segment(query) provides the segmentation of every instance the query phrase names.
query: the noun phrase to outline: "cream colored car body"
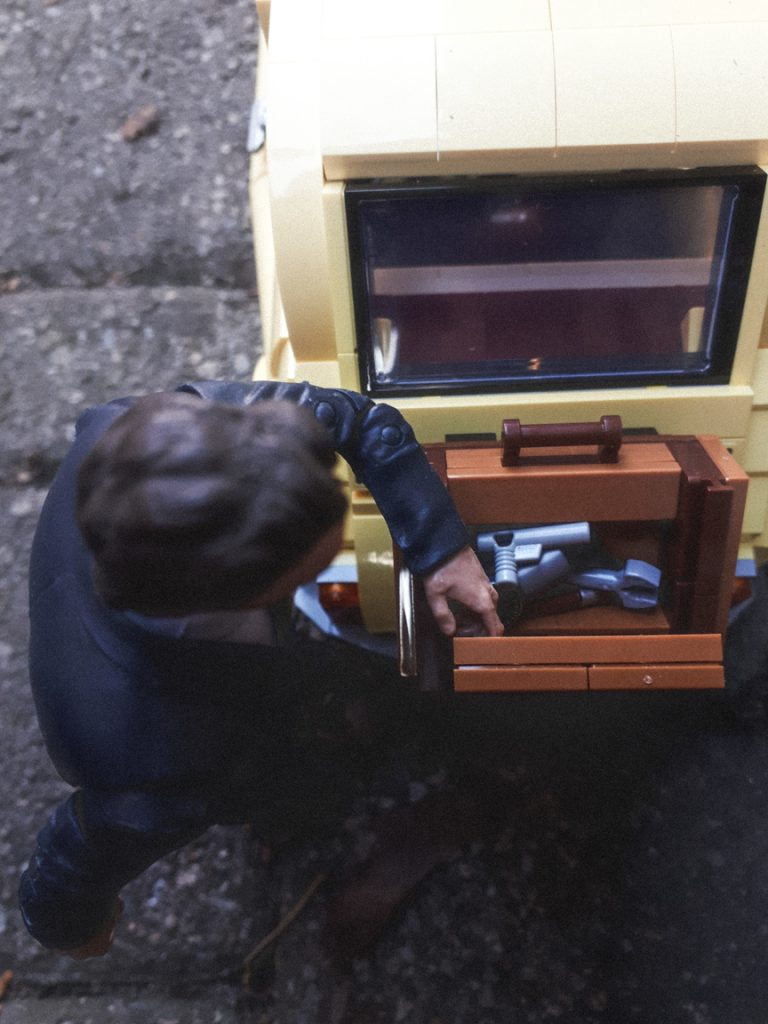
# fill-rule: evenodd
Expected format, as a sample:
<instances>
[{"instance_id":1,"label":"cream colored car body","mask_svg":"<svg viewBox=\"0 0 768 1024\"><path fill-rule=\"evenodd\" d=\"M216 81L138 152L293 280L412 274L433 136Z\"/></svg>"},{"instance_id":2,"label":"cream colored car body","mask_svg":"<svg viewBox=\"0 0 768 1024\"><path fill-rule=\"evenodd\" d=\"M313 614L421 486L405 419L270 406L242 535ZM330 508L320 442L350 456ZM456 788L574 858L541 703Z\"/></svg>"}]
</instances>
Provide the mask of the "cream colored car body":
<instances>
[{"instance_id":1,"label":"cream colored car body","mask_svg":"<svg viewBox=\"0 0 768 1024\"><path fill-rule=\"evenodd\" d=\"M350 180L513 174L540 175L768 164L768 8L763 0L592 0L395 0L385 5L362 0L265 0L257 3L262 30L257 93L266 110L266 145L253 155L251 184L264 348L254 376L361 389L344 204L345 186ZM763 209L730 380L723 384L419 396L385 399L403 410L422 442L441 441L447 433L498 431L503 417L513 415L525 422L594 421L607 412L620 415L626 427L654 426L661 433L718 434L751 476L743 540L759 554L768 544L768 328L768 212ZM388 535L367 494L354 488L350 538L356 552L366 622L373 632L392 628L391 552Z\"/></svg>"}]
</instances>

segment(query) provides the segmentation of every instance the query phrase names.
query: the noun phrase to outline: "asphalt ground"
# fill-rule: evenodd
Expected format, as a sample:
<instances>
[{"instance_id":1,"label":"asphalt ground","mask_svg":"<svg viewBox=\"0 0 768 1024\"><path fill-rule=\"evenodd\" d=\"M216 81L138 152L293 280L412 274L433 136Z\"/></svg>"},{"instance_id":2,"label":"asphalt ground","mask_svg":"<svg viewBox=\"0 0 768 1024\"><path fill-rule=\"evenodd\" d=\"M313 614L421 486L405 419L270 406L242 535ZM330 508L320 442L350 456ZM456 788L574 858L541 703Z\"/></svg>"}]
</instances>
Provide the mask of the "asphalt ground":
<instances>
[{"instance_id":1,"label":"asphalt ground","mask_svg":"<svg viewBox=\"0 0 768 1024\"><path fill-rule=\"evenodd\" d=\"M328 807L310 807L286 844L268 851L246 828L222 828L156 865L126 889L126 909L111 956L79 965L41 949L27 936L16 909L15 888L38 827L67 790L46 761L26 680L26 561L35 518L80 410L95 401L172 386L183 379L221 376L247 380L259 349L259 326L246 202L246 133L256 57L256 22L250 0L130 3L125 0L5 0L0 13L0 418L3 440L0 456L0 689L2 704L0 799L0 1002L3 1024L332 1024L502 1024L559 1020L574 1024L767 1024L768 864L766 723L760 705L739 718L721 693L431 698L399 682L387 662L333 647L339 670L327 674L329 696L350 679L343 719L367 740L360 754L341 749ZM145 133L126 140L125 122L140 113Z\"/></svg>"}]
</instances>

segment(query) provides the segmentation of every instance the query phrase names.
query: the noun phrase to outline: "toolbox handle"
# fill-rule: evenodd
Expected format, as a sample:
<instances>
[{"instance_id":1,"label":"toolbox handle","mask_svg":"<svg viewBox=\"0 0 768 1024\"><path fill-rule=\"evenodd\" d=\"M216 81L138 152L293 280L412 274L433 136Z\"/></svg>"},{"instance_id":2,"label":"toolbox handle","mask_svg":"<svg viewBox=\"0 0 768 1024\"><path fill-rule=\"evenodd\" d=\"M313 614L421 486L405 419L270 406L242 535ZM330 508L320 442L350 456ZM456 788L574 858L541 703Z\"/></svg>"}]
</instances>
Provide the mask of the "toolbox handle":
<instances>
[{"instance_id":1,"label":"toolbox handle","mask_svg":"<svg viewBox=\"0 0 768 1024\"><path fill-rule=\"evenodd\" d=\"M518 419L504 419L502 426L502 466L516 466L522 447L544 447L597 445L599 462L614 463L618 461L618 454L622 441L622 422L619 415L605 415L597 423L565 423L530 425L522 425Z\"/></svg>"}]
</instances>

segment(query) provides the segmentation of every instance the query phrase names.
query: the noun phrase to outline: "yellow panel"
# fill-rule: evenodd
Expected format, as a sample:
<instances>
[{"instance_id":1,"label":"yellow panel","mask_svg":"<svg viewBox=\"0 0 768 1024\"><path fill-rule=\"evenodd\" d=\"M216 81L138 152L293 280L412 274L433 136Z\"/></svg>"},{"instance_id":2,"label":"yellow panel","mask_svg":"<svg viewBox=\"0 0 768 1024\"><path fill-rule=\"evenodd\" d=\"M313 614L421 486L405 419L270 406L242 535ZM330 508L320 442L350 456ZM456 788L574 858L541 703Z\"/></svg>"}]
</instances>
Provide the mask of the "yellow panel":
<instances>
[{"instance_id":1,"label":"yellow panel","mask_svg":"<svg viewBox=\"0 0 768 1024\"><path fill-rule=\"evenodd\" d=\"M271 64L269 71L269 101L270 117L269 152L273 226L276 251L276 264L284 310L297 359L318 360L335 356L335 343L330 300L325 229L321 199L322 167L317 134L317 116L312 99L315 92L310 86L315 74L310 65Z\"/></svg>"},{"instance_id":2,"label":"yellow panel","mask_svg":"<svg viewBox=\"0 0 768 1024\"><path fill-rule=\"evenodd\" d=\"M744 445L739 450L739 462L748 473L768 471L768 410L754 412L750 418L749 426Z\"/></svg>"},{"instance_id":3,"label":"yellow panel","mask_svg":"<svg viewBox=\"0 0 768 1024\"><path fill-rule=\"evenodd\" d=\"M338 364L334 359L320 362L297 362L295 372L295 379L299 381L305 380L322 387L337 388L341 386Z\"/></svg>"},{"instance_id":4,"label":"yellow panel","mask_svg":"<svg viewBox=\"0 0 768 1024\"><path fill-rule=\"evenodd\" d=\"M326 240L330 272L331 300L334 318L336 349L338 353L353 354L356 350L356 333L350 271L350 264L344 204L344 185L339 182L330 182L325 185L323 193L323 201L326 229Z\"/></svg>"},{"instance_id":5,"label":"yellow panel","mask_svg":"<svg viewBox=\"0 0 768 1024\"><path fill-rule=\"evenodd\" d=\"M360 39L425 34L433 34L436 30L438 19L438 0L389 0L386 7L368 0L315 0L316 6L322 10L322 31L326 38L356 37Z\"/></svg>"},{"instance_id":6,"label":"yellow panel","mask_svg":"<svg viewBox=\"0 0 768 1024\"><path fill-rule=\"evenodd\" d=\"M555 148L555 107L552 41L550 32L500 32L454 35L437 38L438 142L440 152L456 150Z\"/></svg>"},{"instance_id":7,"label":"yellow panel","mask_svg":"<svg viewBox=\"0 0 768 1024\"><path fill-rule=\"evenodd\" d=\"M265 41L268 39L269 33L270 12L271 6L271 0L256 0L257 15L258 15L260 30L264 37Z\"/></svg>"},{"instance_id":8,"label":"yellow panel","mask_svg":"<svg viewBox=\"0 0 768 1024\"><path fill-rule=\"evenodd\" d=\"M711 23L720 23L742 21L768 21L768 8L763 0L729 0L725 3L721 0L673 0L671 6L677 13L675 20L684 21Z\"/></svg>"},{"instance_id":9,"label":"yellow panel","mask_svg":"<svg viewBox=\"0 0 768 1024\"><path fill-rule=\"evenodd\" d=\"M263 149L250 158L249 191L256 270L257 274L262 344L263 350L266 354L270 353L279 336L281 319L283 314L275 268L274 242L272 228L270 199L265 154Z\"/></svg>"},{"instance_id":10,"label":"yellow panel","mask_svg":"<svg viewBox=\"0 0 768 1024\"><path fill-rule=\"evenodd\" d=\"M648 144L641 147L619 146L584 146L580 148L563 148L554 155L552 149L492 150L441 153L439 160L436 153L419 157L395 153L376 153L341 155L325 154L323 160L326 179L337 181L363 177L383 176L400 177L519 173L523 174L616 171L669 168L675 170L681 167L768 164L768 141L738 140L732 143L720 142L681 143L675 148L668 143Z\"/></svg>"},{"instance_id":11,"label":"yellow panel","mask_svg":"<svg viewBox=\"0 0 768 1024\"><path fill-rule=\"evenodd\" d=\"M354 501L352 522L358 566L358 578L362 613L367 628L374 633L393 631L395 622L395 596L393 558L391 537L385 523L375 510L375 505L370 501L371 514L359 514L359 501Z\"/></svg>"},{"instance_id":12,"label":"yellow panel","mask_svg":"<svg viewBox=\"0 0 768 1024\"><path fill-rule=\"evenodd\" d=\"M458 33L470 31L479 32L527 31L548 30L550 26L549 4L548 0L475 0L470 4L465 0L438 0L437 7L438 15L437 32Z\"/></svg>"},{"instance_id":13,"label":"yellow panel","mask_svg":"<svg viewBox=\"0 0 768 1024\"><path fill-rule=\"evenodd\" d=\"M338 356L338 363L341 386L356 391L360 391L361 387L357 357L355 354L351 354L343 353Z\"/></svg>"},{"instance_id":14,"label":"yellow panel","mask_svg":"<svg viewBox=\"0 0 768 1024\"><path fill-rule=\"evenodd\" d=\"M401 410L412 425L422 443L444 440L446 433L499 432L503 418L518 418L524 423L595 422L604 414L619 414L625 427L655 427L660 433L679 434L715 433L722 437L739 437L744 435L752 403L752 389L723 386L705 386L700 388L652 388L530 394L440 397L428 396L416 399L387 399Z\"/></svg>"},{"instance_id":15,"label":"yellow panel","mask_svg":"<svg viewBox=\"0 0 768 1024\"><path fill-rule=\"evenodd\" d=\"M766 520L768 516L768 477L751 477L749 485L742 529L745 536L759 536L763 534L766 528Z\"/></svg>"},{"instance_id":16,"label":"yellow panel","mask_svg":"<svg viewBox=\"0 0 768 1024\"><path fill-rule=\"evenodd\" d=\"M306 89L321 93L322 147L325 154L371 154L394 153L398 155L436 153L436 110L434 41L432 37L416 36L372 39L329 40L323 47L323 60L318 70L318 79Z\"/></svg>"},{"instance_id":17,"label":"yellow panel","mask_svg":"<svg viewBox=\"0 0 768 1024\"><path fill-rule=\"evenodd\" d=\"M296 380L296 363L292 347L286 332L281 336L272 338L259 358L254 370L253 379L258 380L273 379L291 381Z\"/></svg>"},{"instance_id":18,"label":"yellow panel","mask_svg":"<svg viewBox=\"0 0 768 1024\"><path fill-rule=\"evenodd\" d=\"M673 28L677 90L678 136L680 141L751 139L765 139L768 134L768 104L764 101L768 86L768 22L742 24L726 24L706 26L682 26Z\"/></svg>"},{"instance_id":19,"label":"yellow panel","mask_svg":"<svg viewBox=\"0 0 768 1024\"><path fill-rule=\"evenodd\" d=\"M627 145L673 143L675 134L674 69L669 31L665 28L647 27L560 31L554 34L557 89L557 124L558 146Z\"/></svg>"},{"instance_id":20,"label":"yellow panel","mask_svg":"<svg viewBox=\"0 0 768 1024\"><path fill-rule=\"evenodd\" d=\"M748 20L761 20L766 18L765 0L658 0L579 0L578 4L571 0L550 0L554 28L566 27L570 28L618 25L660 25L682 23L700 24Z\"/></svg>"},{"instance_id":21,"label":"yellow panel","mask_svg":"<svg viewBox=\"0 0 768 1024\"><path fill-rule=\"evenodd\" d=\"M321 32L322 22L321 15L322 5L315 0L276 0L270 6L268 22L269 32L269 59L275 61L312 61L317 55L317 42Z\"/></svg>"},{"instance_id":22,"label":"yellow panel","mask_svg":"<svg viewBox=\"0 0 768 1024\"><path fill-rule=\"evenodd\" d=\"M656 170L667 168L678 170L682 167L707 167L761 164L768 162L768 144L760 140L739 140L735 142L713 142L680 143L673 147L670 143L648 144L641 146L586 146L571 149L561 148L558 152L558 162L555 167L540 160L537 170L545 172L555 170L562 172L587 172L639 170L645 169Z\"/></svg>"},{"instance_id":23,"label":"yellow panel","mask_svg":"<svg viewBox=\"0 0 768 1024\"><path fill-rule=\"evenodd\" d=\"M408 177L503 173L529 173L552 172L553 168L553 151L550 147L544 150L520 150L465 152L457 154L450 151L438 156L437 152L421 157L402 157L395 153L355 155L324 155L324 167L326 179L336 181L365 177ZM661 166L657 159L648 166ZM622 160L621 167L626 166L626 160Z\"/></svg>"},{"instance_id":24,"label":"yellow panel","mask_svg":"<svg viewBox=\"0 0 768 1024\"><path fill-rule=\"evenodd\" d=\"M731 377L733 383L750 382L755 389L755 404L768 404L768 357L757 347L768 344L768 317L766 310L768 303L768 194L766 194L750 272L749 281L739 333L738 345Z\"/></svg>"},{"instance_id":25,"label":"yellow panel","mask_svg":"<svg viewBox=\"0 0 768 1024\"><path fill-rule=\"evenodd\" d=\"M670 3L663 0L647 0L641 6L633 0L579 0L578 4L570 0L549 0L553 30L607 27L614 26L658 25L666 22Z\"/></svg>"}]
</instances>

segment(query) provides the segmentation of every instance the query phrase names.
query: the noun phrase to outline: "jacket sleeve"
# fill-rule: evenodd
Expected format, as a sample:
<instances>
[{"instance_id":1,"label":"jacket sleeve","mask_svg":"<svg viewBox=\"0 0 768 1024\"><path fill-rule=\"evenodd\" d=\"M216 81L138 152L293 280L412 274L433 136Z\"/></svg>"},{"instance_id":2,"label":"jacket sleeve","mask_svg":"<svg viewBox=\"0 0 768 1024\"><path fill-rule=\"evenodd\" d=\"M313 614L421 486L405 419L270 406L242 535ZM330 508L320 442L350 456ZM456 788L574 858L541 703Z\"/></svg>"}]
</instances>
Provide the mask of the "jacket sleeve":
<instances>
[{"instance_id":1,"label":"jacket sleeve","mask_svg":"<svg viewBox=\"0 0 768 1024\"><path fill-rule=\"evenodd\" d=\"M409 567L415 574L430 571L469 543L469 535L447 491L430 465L410 426L397 410L350 391L317 387L306 383L255 382L250 384L222 381L208 381L184 385L178 389L211 400L247 405L264 400L287 400L308 408L331 433L336 450L349 464L357 479L369 489Z\"/></svg>"},{"instance_id":2,"label":"jacket sleeve","mask_svg":"<svg viewBox=\"0 0 768 1024\"><path fill-rule=\"evenodd\" d=\"M19 901L23 919L32 936L45 947L60 950L76 949L102 931L113 914L116 898L121 888L159 858L190 841L201 833L201 829L183 829L149 832L101 824L85 833L83 825L83 793L78 791L55 810L40 833L35 851L20 880Z\"/></svg>"}]
</instances>

